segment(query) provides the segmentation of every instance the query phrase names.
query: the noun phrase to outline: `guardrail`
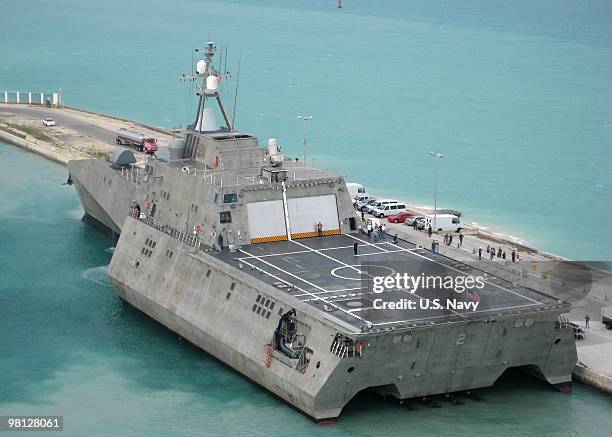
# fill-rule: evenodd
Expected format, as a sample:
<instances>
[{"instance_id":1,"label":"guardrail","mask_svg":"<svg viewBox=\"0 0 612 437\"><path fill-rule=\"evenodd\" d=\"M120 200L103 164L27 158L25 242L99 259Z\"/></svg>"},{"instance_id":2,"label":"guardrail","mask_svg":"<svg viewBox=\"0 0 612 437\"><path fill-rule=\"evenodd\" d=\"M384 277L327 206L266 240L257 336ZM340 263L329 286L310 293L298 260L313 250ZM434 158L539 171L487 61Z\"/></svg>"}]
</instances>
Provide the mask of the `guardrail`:
<instances>
[{"instance_id":1,"label":"guardrail","mask_svg":"<svg viewBox=\"0 0 612 437\"><path fill-rule=\"evenodd\" d=\"M200 238L196 235L189 234L178 230L169 226L169 225L160 223L159 221L149 216L142 217L136 218L146 224L174 238L199 250L202 246Z\"/></svg>"},{"instance_id":2,"label":"guardrail","mask_svg":"<svg viewBox=\"0 0 612 437\"><path fill-rule=\"evenodd\" d=\"M37 105L58 108L62 108L63 106L61 91L57 92L39 92L25 91L27 92L19 91L0 91L0 101L4 103Z\"/></svg>"}]
</instances>

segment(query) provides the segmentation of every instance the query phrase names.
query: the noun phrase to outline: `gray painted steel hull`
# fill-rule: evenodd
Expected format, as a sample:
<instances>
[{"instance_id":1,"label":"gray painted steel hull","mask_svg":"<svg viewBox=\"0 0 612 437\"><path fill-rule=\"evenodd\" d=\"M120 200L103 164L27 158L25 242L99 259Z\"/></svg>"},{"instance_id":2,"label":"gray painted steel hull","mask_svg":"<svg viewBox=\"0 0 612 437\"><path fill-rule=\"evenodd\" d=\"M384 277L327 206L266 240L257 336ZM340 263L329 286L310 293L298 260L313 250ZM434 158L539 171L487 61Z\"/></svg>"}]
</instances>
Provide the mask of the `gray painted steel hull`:
<instances>
[{"instance_id":1,"label":"gray painted steel hull","mask_svg":"<svg viewBox=\"0 0 612 437\"><path fill-rule=\"evenodd\" d=\"M524 367L552 384L569 383L577 358L571 327L557 325L558 316L570 310L566 307L557 307L519 314L501 314L493 320L433 324L395 330L363 331L301 300L191 244L185 239L192 233L176 231L193 229L194 215L208 230L201 237L205 244L213 245L219 206L209 200L215 198L215 185L205 185L207 179L160 167L158 177L133 181L102 160L71 161L69 169L85 211L112 230L121 234L108 271L115 291L130 304L315 419L335 418L358 392L368 388L400 399L433 395L491 386L507 368ZM300 323L308 327L307 346L313 353L305 367L270 347L281 314L290 309L297 310ZM328 180L312 187L296 186L298 196L312 192L317 195L334 193L338 198L341 234L348 232L348 219L354 212L348 198L344 199L345 184ZM159 203L157 215L166 225L159 226L127 216L133 204L144 205L152 201ZM344 356L334 349L333 340L339 333L364 344L363 354ZM249 186L242 201L279 198L280 190L266 192L264 188ZM266 317L253 310L261 298L274 302L274 310ZM232 211L235 227L246 223L245 205L239 204ZM194 199L209 208L194 209Z\"/></svg>"}]
</instances>

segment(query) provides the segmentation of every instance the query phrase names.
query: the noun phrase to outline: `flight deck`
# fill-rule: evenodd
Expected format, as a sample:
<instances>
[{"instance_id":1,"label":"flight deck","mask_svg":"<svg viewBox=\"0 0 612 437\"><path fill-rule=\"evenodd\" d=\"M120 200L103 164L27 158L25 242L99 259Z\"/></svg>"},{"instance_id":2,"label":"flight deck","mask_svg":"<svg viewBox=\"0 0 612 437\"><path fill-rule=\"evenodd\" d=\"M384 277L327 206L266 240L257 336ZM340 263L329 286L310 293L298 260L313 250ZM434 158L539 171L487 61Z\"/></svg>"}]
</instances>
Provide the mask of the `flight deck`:
<instances>
[{"instance_id":1,"label":"flight deck","mask_svg":"<svg viewBox=\"0 0 612 437\"><path fill-rule=\"evenodd\" d=\"M365 329L399 328L497 317L501 315L527 313L561 305L558 300L545 294L488 274L477 268L438 254L434 257L431 251L400 239L394 242L391 237L374 240L365 235L356 233L242 246L236 253L225 251L215 256L281 290L358 328ZM481 277L484 284L481 289L460 292L437 287L410 291L396 288L377 293L372 290L372 278L376 276L392 276L399 273L425 277L453 277L464 276ZM433 307L435 299L439 302L440 308ZM397 302L405 306L397 310ZM354 254L354 243L359 246Z\"/></svg>"}]
</instances>

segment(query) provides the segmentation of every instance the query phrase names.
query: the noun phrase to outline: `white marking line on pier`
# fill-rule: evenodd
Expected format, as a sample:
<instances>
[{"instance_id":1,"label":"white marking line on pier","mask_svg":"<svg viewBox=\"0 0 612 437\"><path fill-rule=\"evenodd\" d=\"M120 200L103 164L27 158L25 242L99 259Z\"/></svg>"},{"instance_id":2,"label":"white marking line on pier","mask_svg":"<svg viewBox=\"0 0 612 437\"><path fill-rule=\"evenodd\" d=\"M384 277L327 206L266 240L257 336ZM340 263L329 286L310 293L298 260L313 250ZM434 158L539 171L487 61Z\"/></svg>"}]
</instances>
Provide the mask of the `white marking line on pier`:
<instances>
[{"instance_id":1,"label":"white marking line on pier","mask_svg":"<svg viewBox=\"0 0 612 437\"><path fill-rule=\"evenodd\" d=\"M391 243L391 245L398 248L410 253L415 256L425 259L429 261L460 273L465 275L465 272L450 266L444 264L420 254L407 250L409 249L404 249L399 246L395 244ZM484 282L488 284L505 291L518 296L533 303L540 304L542 303L535 300L525 296L519 293L488 281Z\"/></svg>"},{"instance_id":2,"label":"white marking line on pier","mask_svg":"<svg viewBox=\"0 0 612 437\"><path fill-rule=\"evenodd\" d=\"M247 252L243 249L238 249L242 252L249 256L254 258L263 263L268 265L273 268L287 275L295 278L309 285L322 291L326 291L325 289L280 268L258 257ZM294 285L298 289L314 298L321 301L326 305L328 304L341 311L353 317L366 323L371 323L371 322L353 314L336 305L332 303L328 303L326 300L321 298L316 295L309 292L308 291ZM262 272L279 281L283 282L287 282L270 273L259 268L248 262L243 260L247 264L254 268L261 270Z\"/></svg>"},{"instance_id":3,"label":"white marking line on pier","mask_svg":"<svg viewBox=\"0 0 612 437\"><path fill-rule=\"evenodd\" d=\"M393 324L404 323L441 318L450 317L446 315L442 315L440 316L435 316L416 319L411 319L399 321L395 321L379 323L374 323L373 326L380 326ZM497 311L510 310L538 305L541 303L531 303L533 304L528 304L512 306L509 307L495 308L485 310L475 311L468 313L469 314L485 313L486 312Z\"/></svg>"}]
</instances>

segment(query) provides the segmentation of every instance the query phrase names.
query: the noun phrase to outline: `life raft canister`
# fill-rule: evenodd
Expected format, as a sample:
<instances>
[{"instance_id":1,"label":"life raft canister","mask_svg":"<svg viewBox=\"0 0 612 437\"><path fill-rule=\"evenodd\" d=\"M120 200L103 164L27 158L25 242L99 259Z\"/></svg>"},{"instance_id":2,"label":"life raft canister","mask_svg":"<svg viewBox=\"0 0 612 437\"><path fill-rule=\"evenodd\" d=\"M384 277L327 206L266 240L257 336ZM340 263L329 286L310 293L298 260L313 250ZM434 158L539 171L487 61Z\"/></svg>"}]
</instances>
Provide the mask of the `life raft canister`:
<instances>
[{"instance_id":1,"label":"life raft canister","mask_svg":"<svg viewBox=\"0 0 612 437\"><path fill-rule=\"evenodd\" d=\"M201 230L201 226L199 225L195 225L194 227L194 231L195 233L199 233Z\"/></svg>"}]
</instances>

